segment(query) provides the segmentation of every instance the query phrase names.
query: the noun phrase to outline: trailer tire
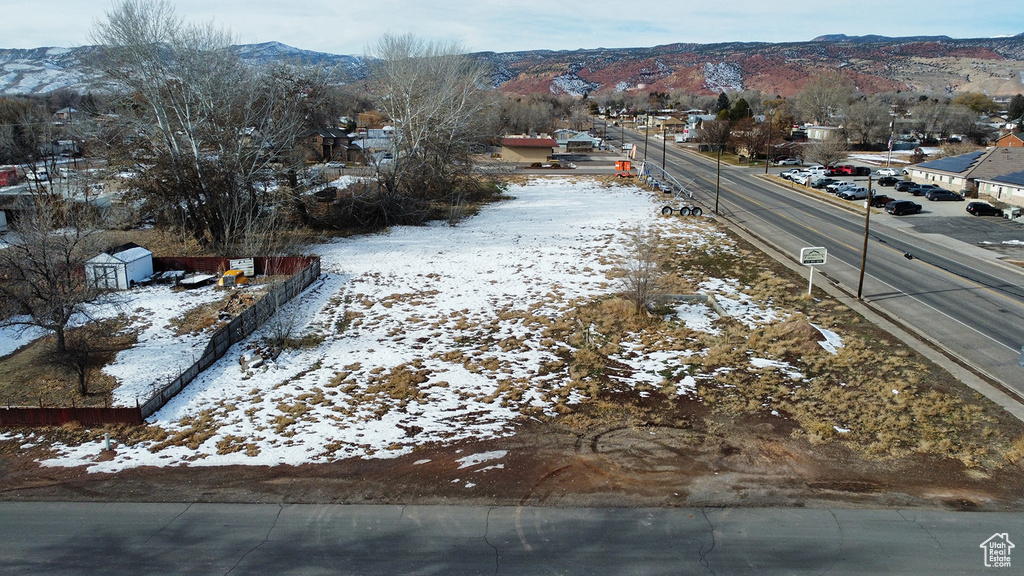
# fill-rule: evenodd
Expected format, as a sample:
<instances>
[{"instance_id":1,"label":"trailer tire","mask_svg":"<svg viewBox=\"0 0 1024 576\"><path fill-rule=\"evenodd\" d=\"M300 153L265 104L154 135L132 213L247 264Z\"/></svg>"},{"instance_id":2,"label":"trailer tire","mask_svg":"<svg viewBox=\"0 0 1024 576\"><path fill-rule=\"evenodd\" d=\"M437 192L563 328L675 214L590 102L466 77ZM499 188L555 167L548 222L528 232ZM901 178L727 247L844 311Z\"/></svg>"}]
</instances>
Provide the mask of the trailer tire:
<instances>
[{"instance_id":1,"label":"trailer tire","mask_svg":"<svg viewBox=\"0 0 1024 576\"><path fill-rule=\"evenodd\" d=\"M689 207L683 207L678 210L679 214L679 215L684 217L690 215L691 211Z\"/></svg>"},{"instance_id":2,"label":"trailer tire","mask_svg":"<svg viewBox=\"0 0 1024 576\"><path fill-rule=\"evenodd\" d=\"M664 206L661 211L662 215L670 215L673 213L673 209L669 206Z\"/></svg>"},{"instance_id":3,"label":"trailer tire","mask_svg":"<svg viewBox=\"0 0 1024 576\"><path fill-rule=\"evenodd\" d=\"M703 212L701 208L699 207L693 207L690 212L692 216L701 216Z\"/></svg>"}]
</instances>

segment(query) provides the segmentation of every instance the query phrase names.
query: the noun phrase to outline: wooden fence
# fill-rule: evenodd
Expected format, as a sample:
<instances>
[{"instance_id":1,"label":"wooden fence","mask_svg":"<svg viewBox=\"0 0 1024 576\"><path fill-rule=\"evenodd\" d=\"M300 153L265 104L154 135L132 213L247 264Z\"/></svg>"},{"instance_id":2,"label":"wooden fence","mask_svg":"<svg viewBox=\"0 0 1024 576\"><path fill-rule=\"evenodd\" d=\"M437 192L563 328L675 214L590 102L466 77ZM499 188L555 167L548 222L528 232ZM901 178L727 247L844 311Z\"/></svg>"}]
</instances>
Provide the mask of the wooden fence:
<instances>
[{"instance_id":1,"label":"wooden fence","mask_svg":"<svg viewBox=\"0 0 1024 576\"><path fill-rule=\"evenodd\" d=\"M141 424L144 419L157 411L201 373L222 357L232 345L243 340L261 326L282 306L304 290L320 275L320 258L314 257L255 258L256 274L291 275L287 280L278 284L252 306L214 334L198 360L161 388L141 406L132 408L88 408L0 407L0 426L39 426L58 425L73 421L88 425L117 424ZM154 268L158 271L166 270L207 271L211 273L227 270L227 258L154 258Z\"/></svg>"},{"instance_id":2,"label":"wooden fence","mask_svg":"<svg viewBox=\"0 0 1024 576\"><path fill-rule=\"evenodd\" d=\"M261 266L271 266L263 269L279 273L283 270L304 264L304 266L285 281L278 284L252 306L214 333L199 359L159 390L141 406L141 416L145 418L156 412L202 372L219 360L231 346L245 339L268 320L278 309L308 287L320 274L320 259L316 257L304 257L293 259L284 258L266 259L257 259L257 273L261 273Z\"/></svg>"},{"instance_id":3,"label":"wooden fence","mask_svg":"<svg viewBox=\"0 0 1024 576\"><path fill-rule=\"evenodd\" d=\"M0 426L43 426L60 425L70 422L78 422L87 426L119 423L137 425L143 423L143 416L139 407L127 408L109 408L89 407L67 408L18 407L6 408L0 407Z\"/></svg>"}]
</instances>

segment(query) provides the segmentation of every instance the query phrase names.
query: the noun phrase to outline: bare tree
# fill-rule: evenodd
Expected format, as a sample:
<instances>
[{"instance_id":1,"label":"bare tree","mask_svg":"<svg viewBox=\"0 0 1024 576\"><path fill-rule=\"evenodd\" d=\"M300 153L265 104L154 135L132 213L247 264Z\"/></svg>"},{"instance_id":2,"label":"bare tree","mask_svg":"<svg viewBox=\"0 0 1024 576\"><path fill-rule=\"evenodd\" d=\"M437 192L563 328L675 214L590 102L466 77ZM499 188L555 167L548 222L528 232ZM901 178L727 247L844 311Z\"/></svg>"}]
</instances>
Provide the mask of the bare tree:
<instances>
[{"instance_id":1,"label":"bare tree","mask_svg":"<svg viewBox=\"0 0 1024 576\"><path fill-rule=\"evenodd\" d=\"M652 229L635 228L627 234L626 252L618 269L620 275L620 284L627 299L633 303L637 314L647 313L657 296L664 292L666 273L660 266L657 256L658 247L661 241L660 235Z\"/></svg>"},{"instance_id":2,"label":"bare tree","mask_svg":"<svg viewBox=\"0 0 1024 576\"><path fill-rule=\"evenodd\" d=\"M833 116L845 108L854 93L854 87L852 82L840 74L833 72L826 72L816 77L806 84L797 98L797 105L804 117L818 124L829 125Z\"/></svg>"},{"instance_id":3,"label":"bare tree","mask_svg":"<svg viewBox=\"0 0 1024 576\"><path fill-rule=\"evenodd\" d=\"M152 212L167 226L182 222L196 239L226 255L255 237L273 238L272 224L263 217L281 208L283 200L271 194L269 166L288 161L309 111L322 93L323 76L306 74L284 65L267 70L244 66L228 48L233 43L230 34L211 25L186 24L176 16L172 4L165 0L126 0L106 14L107 20L93 31L93 39L101 46L91 63L126 92L121 117L130 124L121 133L128 136L124 157L132 158L139 172L138 191Z\"/></svg>"},{"instance_id":4,"label":"bare tree","mask_svg":"<svg viewBox=\"0 0 1024 576\"><path fill-rule=\"evenodd\" d=\"M846 110L844 127L850 135L863 145L869 145L888 138L889 106L880 100L869 98L861 98L851 104Z\"/></svg>"},{"instance_id":5,"label":"bare tree","mask_svg":"<svg viewBox=\"0 0 1024 576\"><path fill-rule=\"evenodd\" d=\"M717 146L724 146L730 139L732 132L732 128L731 123L725 120L703 121L699 128L699 133L698 140L700 143Z\"/></svg>"},{"instance_id":6,"label":"bare tree","mask_svg":"<svg viewBox=\"0 0 1024 576\"><path fill-rule=\"evenodd\" d=\"M372 88L378 97L379 108L394 124L393 153L384 170L378 170L378 180L384 194L398 199L400 205L408 205L407 200L426 201L450 198L477 183L471 172L471 153L491 132L495 118L491 114L490 100L483 97L482 88L486 82L486 68L477 60L466 56L457 44L426 42L411 35L388 35L383 36L372 52L371 69Z\"/></svg>"},{"instance_id":7,"label":"bare tree","mask_svg":"<svg viewBox=\"0 0 1024 576\"><path fill-rule=\"evenodd\" d=\"M98 252L97 232L83 207L44 197L40 197L29 203L12 224L12 232L6 248L0 250L0 316L6 324L41 328L55 334L57 354L67 353L66 331L74 316L87 314L89 305L110 297L88 284L83 268L86 260Z\"/></svg>"},{"instance_id":8,"label":"bare tree","mask_svg":"<svg viewBox=\"0 0 1024 576\"><path fill-rule=\"evenodd\" d=\"M829 132L828 136L823 140L809 144L804 149L804 156L809 160L828 166L846 158L849 151L849 145L847 135L841 130L834 130Z\"/></svg>"}]
</instances>

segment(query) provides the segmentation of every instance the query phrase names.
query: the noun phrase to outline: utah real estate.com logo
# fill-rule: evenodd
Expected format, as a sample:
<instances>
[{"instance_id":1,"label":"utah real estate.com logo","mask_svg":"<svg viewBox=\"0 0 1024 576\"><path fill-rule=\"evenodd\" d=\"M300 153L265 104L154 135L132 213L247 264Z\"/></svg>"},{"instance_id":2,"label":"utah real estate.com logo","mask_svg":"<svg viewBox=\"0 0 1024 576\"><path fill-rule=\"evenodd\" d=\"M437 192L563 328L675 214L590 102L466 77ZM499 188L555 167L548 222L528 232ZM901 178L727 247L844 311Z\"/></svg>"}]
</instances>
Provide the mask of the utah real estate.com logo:
<instances>
[{"instance_id":1,"label":"utah real estate.com logo","mask_svg":"<svg viewBox=\"0 0 1024 576\"><path fill-rule=\"evenodd\" d=\"M1008 539L1008 533L997 533L979 545L984 550L984 566L987 568L1007 568L1011 567L1011 552L1015 545Z\"/></svg>"}]
</instances>

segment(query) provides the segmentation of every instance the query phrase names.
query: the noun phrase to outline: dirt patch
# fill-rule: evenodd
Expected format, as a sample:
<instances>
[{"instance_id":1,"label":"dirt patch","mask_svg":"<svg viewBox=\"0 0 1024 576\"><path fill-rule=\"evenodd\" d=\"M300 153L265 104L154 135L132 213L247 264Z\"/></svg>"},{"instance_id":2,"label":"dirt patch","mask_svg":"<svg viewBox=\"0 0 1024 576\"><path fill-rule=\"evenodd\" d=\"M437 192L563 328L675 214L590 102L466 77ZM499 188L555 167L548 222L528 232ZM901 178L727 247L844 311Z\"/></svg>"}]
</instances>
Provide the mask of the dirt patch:
<instances>
[{"instance_id":1,"label":"dirt patch","mask_svg":"<svg viewBox=\"0 0 1024 576\"><path fill-rule=\"evenodd\" d=\"M55 337L51 335L37 340L2 359L0 363L0 405L11 406L81 407L88 406L110 406L111 392L118 384L114 378L102 372L102 367L111 362L118 352L134 345L135 335L123 332L126 322L124 317L96 322L67 332L67 345L81 348L79 352L63 355L56 353ZM78 370L84 371L87 393L81 394Z\"/></svg>"}]
</instances>

